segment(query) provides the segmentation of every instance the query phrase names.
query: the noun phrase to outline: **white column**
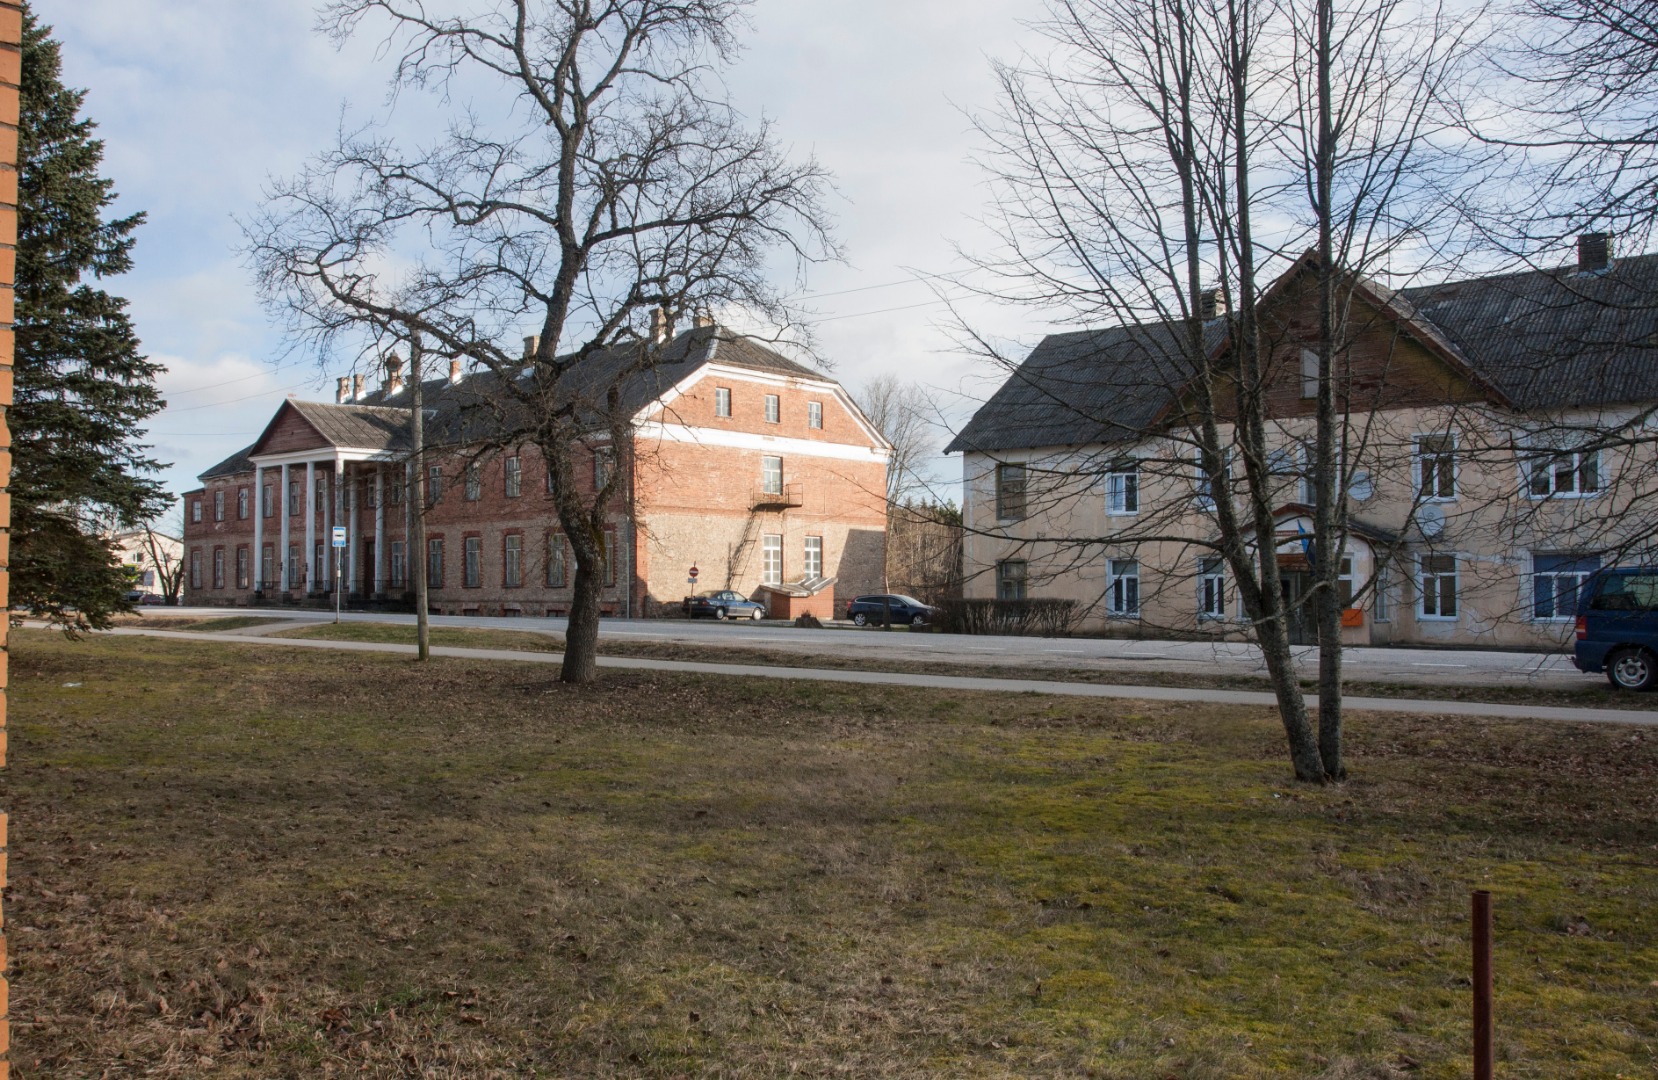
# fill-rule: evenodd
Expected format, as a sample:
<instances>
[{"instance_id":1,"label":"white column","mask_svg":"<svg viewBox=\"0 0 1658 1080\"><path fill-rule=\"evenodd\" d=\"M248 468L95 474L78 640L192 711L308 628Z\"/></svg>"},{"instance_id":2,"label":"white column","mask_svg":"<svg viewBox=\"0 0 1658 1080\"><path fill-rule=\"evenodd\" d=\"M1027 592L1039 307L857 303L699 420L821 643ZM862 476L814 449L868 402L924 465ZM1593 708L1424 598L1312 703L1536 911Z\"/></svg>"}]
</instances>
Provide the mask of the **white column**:
<instances>
[{"instance_id":1,"label":"white column","mask_svg":"<svg viewBox=\"0 0 1658 1080\"><path fill-rule=\"evenodd\" d=\"M263 527L263 467L256 464L254 472L253 500L254 530L252 561L252 575L254 589L259 590L265 586L261 579L263 563L262 559L264 532Z\"/></svg>"},{"instance_id":2,"label":"white column","mask_svg":"<svg viewBox=\"0 0 1658 1080\"><path fill-rule=\"evenodd\" d=\"M289 464L283 463L280 468L281 487L279 492L277 506L280 523L280 550L277 554L279 560L281 587L282 591L287 592L292 586L294 568L289 563L288 551L290 544L290 519L288 503L289 477Z\"/></svg>"},{"instance_id":3,"label":"white column","mask_svg":"<svg viewBox=\"0 0 1658 1080\"><path fill-rule=\"evenodd\" d=\"M305 513L306 531L302 554L307 568L306 581L306 590L310 592L316 589L318 580L315 554L316 550L315 512L316 508L316 476L315 461L306 461Z\"/></svg>"},{"instance_id":4,"label":"white column","mask_svg":"<svg viewBox=\"0 0 1658 1080\"><path fill-rule=\"evenodd\" d=\"M376 514L375 519L375 556L373 572L373 592L377 595L383 594L387 588L385 568L387 559L385 547L385 499L384 464L377 464L374 477Z\"/></svg>"},{"instance_id":5,"label":"white column","mask_svg":"<svg viewBox=\"0 0 1658 1080\"><path fill-rule=\"evenodd\" d=\"M345 492L347 503L347 518L349 533L348 559L349 563L347 578L350 593L361 593L360 572L360 494L360 481L355 470L350 470L350 464L344 466L349 478Z\"/></svg>"},{"instance_id":6,"label":"white column","mask_svg":"<svg viewBox=\"0 0 1658 1080\"><path fill-rule=\"evenodd\" d=\"M326 508L328 519L325 534L329 546L326 550L329 579L337 588L338 582L334 581L336 557L331 545L332 529L343 521L343 486L341 476L342 463L337 457L333 464L332 475L332 488Z\"/></svg>"}]
</instances>

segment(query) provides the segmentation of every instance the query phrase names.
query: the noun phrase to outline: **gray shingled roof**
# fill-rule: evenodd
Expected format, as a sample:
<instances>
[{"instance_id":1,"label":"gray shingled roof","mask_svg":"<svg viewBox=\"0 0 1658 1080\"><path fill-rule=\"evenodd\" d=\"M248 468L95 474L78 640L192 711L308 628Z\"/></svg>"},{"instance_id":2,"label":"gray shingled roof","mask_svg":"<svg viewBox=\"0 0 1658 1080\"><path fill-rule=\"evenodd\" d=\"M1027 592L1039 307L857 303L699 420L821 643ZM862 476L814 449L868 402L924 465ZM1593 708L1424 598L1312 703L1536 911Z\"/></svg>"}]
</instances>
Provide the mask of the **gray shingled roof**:
<instances>
[{"instance_id":1,"label":"gray shingled roof","mask_svg":"<svg viewBox=\"0 0 1658 1080\"><path fill-rule=\"evenodd\" d=\"M612 382L621 379L623 408L639 409L656 399L698 368L711 361L794 377L825 379L823 374L786 358L759 343L719 327L700 327L680 333L665 344L655 365L637 370L638 352L625 346L595 353L565 377L571 397L600 396ZM495 392L500 377L488 372L470 375L455 384L444 378L423 380L423 403L428 412L426 431L429 446L460 445L481 441L510 425L516 408L506 396ZM290 399L286 401L333 446L397 453L409 450L408 419L409 392L407 388L391 399L379 388L357 403L325 403ZM199 475L202 480L252 471L251 445Z\"/></svg>"},{"instance_id":2,"label":"gray shingled roof","mask_svg":"<svg viewBox=\"0 0 1658 1080\"><path fill-rule=\"evenodd\" d=\"M1397 291L1376 290L1455 353L1521 410L1658 401L1658 254L1617 260L1604 272L1582 273L1574 267L1500 275ZM1057 334L1046 337L946 448L947 452L1096 444L1141 435L1175 396L1178 344L1172 322L1127 328Z\"/></svg>"}]
</instances>

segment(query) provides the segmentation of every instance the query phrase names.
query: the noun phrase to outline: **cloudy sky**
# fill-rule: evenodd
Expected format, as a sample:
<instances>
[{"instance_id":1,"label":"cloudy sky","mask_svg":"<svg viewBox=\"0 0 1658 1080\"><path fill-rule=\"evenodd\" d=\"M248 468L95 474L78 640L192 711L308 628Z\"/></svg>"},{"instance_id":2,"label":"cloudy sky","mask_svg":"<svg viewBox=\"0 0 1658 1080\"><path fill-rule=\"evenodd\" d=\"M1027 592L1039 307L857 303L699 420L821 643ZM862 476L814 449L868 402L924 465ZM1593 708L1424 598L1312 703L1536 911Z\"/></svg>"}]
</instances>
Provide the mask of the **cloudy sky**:
<instances>
[{"instance_id":1,"label":"cloudy sky","mask_svg":"<svg viewBox=\"0 0 1658 1080\"><path fill-rule=\"evenodd\" d=\"M354 117L373 116L384 102L386 69L370 36L339 51L314 32L311 0L35 0L35 9L63 44L66 81L90 91L86 107L107 143L105 169L122 196L117 211L146 210L134 272L111 285L129 299L146 350L169 368L161 383L170 404L151 429L158 456L175 464L165 477L175 493L194 486L194 474L250 442L285 393L331 401L332 375L290 350L261 308L240 255L238 219L256 209L268 179L291 174L334 136L344 108ZM942 324L947 310L911 271L938 272L955 268L952 241L973 242L973 217L983 203L982 176L969 159L976 144L963 112L992 101L989 57L1012 55L1032 6L1012 0L756 0L746 52L729 80L739 105L752 115L768 114L796 151L814 153L837 176L839 226L850 263L820 268L811 277L819 343L838 377L852 387L885 370L935 386L956 415L995 385L995 373L955 352ZM1033 334L1040 330L984 313L1002 333Z\"/></svg>"}]
</instances>

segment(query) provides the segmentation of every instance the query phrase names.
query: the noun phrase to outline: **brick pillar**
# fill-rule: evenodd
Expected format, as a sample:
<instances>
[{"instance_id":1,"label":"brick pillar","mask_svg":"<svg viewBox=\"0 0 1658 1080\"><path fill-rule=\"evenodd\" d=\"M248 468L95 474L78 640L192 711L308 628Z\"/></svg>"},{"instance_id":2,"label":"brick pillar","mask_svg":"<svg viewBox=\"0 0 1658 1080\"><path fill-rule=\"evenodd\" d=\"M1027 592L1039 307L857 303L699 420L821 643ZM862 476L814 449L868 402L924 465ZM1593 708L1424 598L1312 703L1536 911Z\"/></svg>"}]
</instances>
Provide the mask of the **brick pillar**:
<instances>
[{"instance_id":1,"label":"brick pillar","mask_svg":"<svg viewBox=\"0 0 1658 1080\"><path fill-rule=\"evenodd\" d=\"M8 669L7 639L9 600L9 559L11 440L5 417L13 400L14 320L18 182L17 160L22 27L22 12L20 0L0 0L0 767L5 766ZM0 912L0 1080L9 1079L9 981L5 974L9 961ZM5 886L7 871L7 836L8 814L0 811L0 889Z\"/></svg>"}]
</instances>

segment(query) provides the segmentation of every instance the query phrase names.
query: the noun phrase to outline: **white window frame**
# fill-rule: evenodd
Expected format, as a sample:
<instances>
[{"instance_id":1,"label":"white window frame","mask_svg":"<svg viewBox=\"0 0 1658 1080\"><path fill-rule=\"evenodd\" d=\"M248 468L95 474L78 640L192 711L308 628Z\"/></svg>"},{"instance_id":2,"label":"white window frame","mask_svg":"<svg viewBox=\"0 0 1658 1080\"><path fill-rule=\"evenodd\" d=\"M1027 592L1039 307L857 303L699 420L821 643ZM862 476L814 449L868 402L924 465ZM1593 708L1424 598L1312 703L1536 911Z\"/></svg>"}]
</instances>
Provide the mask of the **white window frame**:
<instances>
[{"instance_id":1,"label":"white window frame","mask_svg":"<svg viewBox=\"0 0 1658 1080\"><path fill-rule=\"evenodd\" d=\"M213 549L212 556L212 588L216 590L223 590L225 586L225 567L224 548L220 546Z\"/></svg>"},{"instance_id":2,"label":"white window frame","mask_svg":"<svg viewBox=\"0 0 1658 1080\"><path fill-rule=\"evenodd\" d=\"M1459 619L1462 608L1460 589L1460 560L1455 553L1425 553L1417 557L1417 579L1418 597L1416 609L1418 620L1432 622L1454 622ZM1453 613L1449 615L1444 614L1443 590L1437 584L1434 591L1435 601L1435 611L1431 613L1427 611L1428 595L1427 583L1431 577L1437 583L1449 579L1451 583ZM1452 569L1448 574L1441 571L1429 572L1427 563L1431 559L1450 559Z\"/></svg>"},{"instance_id":3,"label":"white window frame","mask_svg":"<svg viewBox=\"0 0 1658 1080\"><path fill-rule=\"evenodd\" d=\"M1140 464L1138 459L1128 458L1111 463L1106 474L1106 514L1113 516L1130 516L1138 514L1140 497Z\"/></svg>"},{"instance_id":4,"label":"white window frame","mask_svg":"<svg viewBox=\"0 0 1658 1080\"><path fill-rule=\"evenodd\" d=\"M731 407L731 389L727 387L715 387L715 415L719 418L730 418L732 414Z\"/></svg>"},{"instance_id":5,"label":"white window frame","mask_svg":"<svg viewBox=\"0 0 1658 1080\"><path fill-rule=\"evenodd\" d=\"M238 520L245 520L249 517L250 511L250 491L245 487L238 488L238 498L237 502L238 514Z\"/></svg>"},{"instance_id":6,"label":"white window frame","mask_svg":"<svg viewBox=\"0 0 1658 1080\"><path fill-rule=\"evenodd\" d=\"M1569 623L1574 620L1576 612L1576 599L1587 579L1601 569L1599 556L1589 553L1575 553L1567 551L1533 551L1528 553L1530 567L1524 600L1530 621L1547 624ZM1539 556L1567 556L1578 560L1594 558L1597 563L1596 569L1587 571L1537 571L1536 566ZM1555 579L1552 587L1557 613L1551 616L1539 616L1536 612L1536 583L1541 578ZM1564 614L1559 614L1559 580L1568 578L1575 580L1569 594L1571 608Z\"/></svg>"},{"instance_id":7,"label":"white window frame","mask_svg":"<svg viewBox=\"0 0 1658 1080\"><path fill-rule=\"evenodd\" d=\"M444 573L446 560L444 546L444 537L428 537L426 545L426 583L428 588L444 588Z\"/></svg>"},{"instance_id":8,"label":"white window frame","mask_svg":"<svg viewBox=\"0 0 1658 1080\"><path fill-rule=\"evenodd\" d=\"M1412 497L1424 503L1448 503L1458 500L1460 489L1460 458L1456 433L1451 431L1421 432L1413 435L1412 446ZM1427 462L1449 455L1451 494L1424 494L1423 469ZM1449 450L1437 450L1427 453L1423 451L1424 441L1430 439L1448 439ZM1442 487L1440 470L1435 468L1435 490Z\"/></svg>"},{"instance_id":9,"label":"white window frame","mask_svg":"<svg viewBox=\"0 0 1658 1080\"><path fill-rule=\"evenodd\" d=\"M1141 581L1139 560L1135 558L1113 559L1107 560L1107 586L1106 595L1108 615L1116 619L1138 619L1141 613L1141 602L1140 587Z\"/></svg>"},{"instance_id":10,"label":"white window frame","mask_svg":"<svg viewBox=\"0 0 1658 1080\"><path fill-rule=\"evenodd\" d=\"M1392 580L1387 565L1376 567L1373 577L1372 621L1378 623L1388 623L1392 621L1394 598L1392 594Z\"/></svg>"},{"instance_id":11,"label":"white window frame","mask_svg":"<svg viewBox=\"0 0 1658 1080\"><path fill-rule=\"evenodd\" d=\"M467 465L464 474L464 500L469 501L480 501L482 494L482 483L481 466L475 462Z\"/></svg>"},{"instance_id":12,"label":"white window frame","mask_svg":"<svg viewBox=\"0 0 1658 1080\"><path fill-rule=\"evenodd\" d=\"M1194 488L1193 503L1199 510L1215 510L1218 505L1215 496L1213 482L1204 470L1201 452L1193 465ZM1222 473L1230 477L1231 455L1223 450L1222 457Z\"/></svg>"},{"instance_id":13,"label":"white window frame","mask_svg":"<svg viewBox=\"0 0 1658 1080\"><path fill-rule=\"evenodd\" d=\"M823 428L823 406L821 401L808 401L808 428L820 430Z\"/></svg>"},{"instance_id":14,"label":"white window frame","mask_svg":"<svg viewBox=\"0 0 1658 1080\"><path fill-rule=\"evenodd\" d=\"M200 523L202 520L202 503L200 499L193 499L191 507L191 519L192 523Z\"/></svg>"},{"instance_id":15,"label":"white window frame","mask_svg":"<svg viewBox=\"0 0 1658 1080\"><path fill-rule=\"evenodd\" d=\"M483 567L482 563L483 547L481 535L463 536L463 578L461 583L463 588L481 588L483 584Z\"/></svg>"},{"instance_id":16,"label":"white window frame","mask_svg":"<svg viewBox=\"0 0 1658 1080\"><path fill-rule=\"evenodd\" d=\"M773 455L762 455L761 461L762 467L762 493L767 494L782 495L784 486L783 460L781 456Z\"/></svg>"},{"instance_id":17,"label":"white window frame","mask_svg":"<svg viewBox=\"0 0 1658 1080\"><path fill-rule=\"evenodd\" d=\"M569 586L567 546L562 532L554 531L547 534L547 562L545 578L546 587L562 589Z\"/></svg>"},{"instance_id":18,"label":"white window frame","mask_svg":"<svg viewBox=\"0 0 1658 1080\"><path fill-rule=\"evenodd\" d=\"M1001 462L996 465L993 476L995 508L998 522L1024 521L1029 515L1028 499L1029 471L1026 464L1018 462ZM1016 474L1018 478L1018 513L1008 515L1009 504L1013 501L1006 496L1011 489L1004 481Z\"/></svg>"},{"instance_id":19,"label":"white window frame","mask_svg":"<svg viewBox=\"0 0 1658 1080\"><path fill-rule=\"evenodd\" d=\"M301 482L297 479L290 479L288 486L287 499L287 516L291 517L296 516L300 513L301 505L300 500Z\"/></svg>"},{"instance_id":20,"label":"white window frame","mask_svg":"<svg viewBox=\"0 0 1658 1080\"><path fill-rule=\"evenodd\" d=\"M391 541L390 546L390 556L389 561L390 579L389 586L394 587L405 587L407 578L406 550L404 541Z\"/></svg>"},{"instance_id":21,"label":"white window frame","mask_svg":"<svg viewBox=\"0 0 1658 1080\"><path fill-rule=\"evenodd\" d=\"M517 588L523 585L523 536L518 533L510 533L503 536L503 588Z\"/></svg>"},{"instance_id":22,"label":"white window frame","mask_svg":"<svg viewBox=\"0 0 1658 1080\"><path fill-rule=\"evenodd\" d=\"M780 423L780 395L768 394L765 397L765 422L773 424Z\"/></svg>"},{"instance_id":23,"label":"white window frame","mask_svg":"<svg viewBox=\"0 0 1658 1080\"><path fill-rule=\"evenodd\" d=\"M200 548L191 550L190 557L190 566L189 575L191 588L199 590L202 586L202 552Z\"/></svg>"},{"instance_id":24,"label":"white window frame","mask_svg":"<svg viewBox=\"0 0 1658 1080\"><path fill-rule=\"evenodd\" d=\"M761 547L762 559L762 585L781 585L783 578L783 538L781 534L763 534Z\"/></svg>"},{"instance_id":25,"label":"white window frame","mask_svg":"<svg viewBox=\"0 0 1658 1080\"><path fill-rule=\"evenodd\" d=\"M995 566L996 578L996 599L1006 601L1016 601L1026 599L1028 584L1028 561L1021 559L1012 559L998 561ZM1006 595L1010 590L1018 595Z\"/></svg>"},{"instance_id":26,"label":"white window frame","mask_svg":"<svg viewBox=\"0 0 1658 1080\"><path fill-rule=\"evenodd\" d=\"M809 535L804 538L803 549L803 574L807 580L823 577L823 537Z\"/></svg>"},{"instance_id":27,"label":"white window frame","mask_svg":"<svg viewBox=\"0 0 1658 1080\"><path fill-rule=\"evenodd\" d=\"M1534 448L1527 451L1523 461L1523 482L1527 497L1533 501L1553 499L1581 499L1599 497L1605 487L1601 466L1601 456L1598 450L1579 450ZM1558 465L1563 459L1569 461L1570 466L1566 473L1572 477L1573 490L1559 489L1557 482L1562 473ZM1547 490L1539 493L1534 486L1537 465L1546 465ZM1594 490L1582 490L1585 462L1592 462L1595 481Z\"/></svg>"},{"instance_id":28,"label":"white window frame","mask_svg":"<svg viewBox=\"0 0 1658 1080\"><path fill-rule=\"evenodd\" d=\"M522 496L522 470L521 459L517 454L506 457L504 464L504 493L506 498L517 498Z\"/></svg>"},{"instance_id":29,"label":"white window frame","mask_svg":"<svg viewBox=\"0 0 1658 1080\"><path fill-rule=\"evenodd\" d=\"M225 520L225 503L223 490L214 491L214 521L221 522Z\"/></svg>"},{"instance_id":30,"label":"white window frame","mask_svg":"<svg viewBox=\"0 0 1658 1080\"><path fill-rule=\"evenodd\" d=\"M1201 621L1217 621L1225 618L1227 605L1226 564L1222 556L1205 556L1198 559L1198 616Z\"/></svg>"}]
</instances>

